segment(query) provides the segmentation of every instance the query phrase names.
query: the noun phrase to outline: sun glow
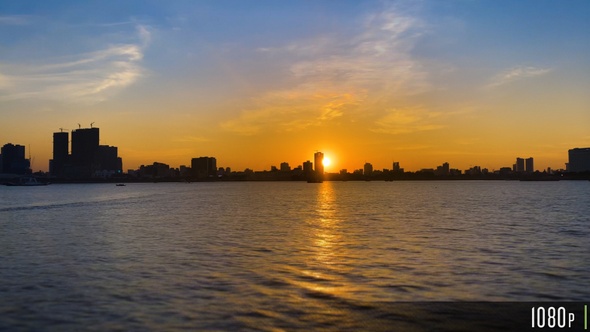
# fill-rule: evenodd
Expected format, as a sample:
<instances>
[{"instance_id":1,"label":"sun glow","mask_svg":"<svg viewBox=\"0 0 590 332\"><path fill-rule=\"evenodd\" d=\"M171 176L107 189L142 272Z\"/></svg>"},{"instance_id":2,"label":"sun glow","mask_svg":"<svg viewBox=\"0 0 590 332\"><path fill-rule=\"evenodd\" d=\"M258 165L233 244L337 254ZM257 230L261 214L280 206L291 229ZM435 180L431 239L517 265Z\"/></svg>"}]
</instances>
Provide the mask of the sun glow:
<instances>
[{"instance_id":1,"label":"sun glow","mask_svg":"<svg viewBox=\"0 0 590 332\"><path fill-rule=\"evenodd\" d=\"M322 161L323 166L326 167L330 166L331 162L329 158L325 156L324 157Z\"/></svg>"}]
</instances>

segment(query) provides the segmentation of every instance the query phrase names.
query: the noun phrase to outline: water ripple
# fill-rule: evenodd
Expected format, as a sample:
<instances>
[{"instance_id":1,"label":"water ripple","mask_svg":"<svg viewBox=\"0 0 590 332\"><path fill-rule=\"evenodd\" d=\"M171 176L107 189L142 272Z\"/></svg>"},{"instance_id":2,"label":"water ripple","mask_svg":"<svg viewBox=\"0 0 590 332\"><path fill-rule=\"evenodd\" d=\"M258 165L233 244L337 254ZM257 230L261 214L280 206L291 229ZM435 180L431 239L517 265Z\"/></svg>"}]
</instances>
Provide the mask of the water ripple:
<instances>
[{"instance_id":1,"label":"water ripple","mask_svg":"<svg viewBox=\"0 0 590 332\"><path fill-rule=\"evenodd\" d=\"M123 191L113 186L49 186L38 191L0 191L0 242L2 258L0 262L0 330L294 330L390 330L393 325L401 329L428 330L428 325L418 318L422 309L415 307L400 309L394 304L406 301L580 301L589 299L590 245L587 240L590 210L590 189L574 182L540 183L453 181L434 184L430 182L374 183L326 183L310 186L305 183L221 183L128 185Z\"/></svg>"}]
</instances>

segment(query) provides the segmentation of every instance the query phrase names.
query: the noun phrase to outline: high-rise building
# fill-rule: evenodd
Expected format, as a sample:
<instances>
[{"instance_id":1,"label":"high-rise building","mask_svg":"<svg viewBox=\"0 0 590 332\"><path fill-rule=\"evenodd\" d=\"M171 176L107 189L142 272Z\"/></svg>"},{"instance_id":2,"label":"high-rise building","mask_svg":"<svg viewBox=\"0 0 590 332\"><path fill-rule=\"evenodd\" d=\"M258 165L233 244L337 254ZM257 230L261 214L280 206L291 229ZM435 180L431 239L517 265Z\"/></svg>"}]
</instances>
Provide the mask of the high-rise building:
<instances>
[{"instance_id":1,"label":"high-rise building","mask_svg":"<svg viewBox=\"0 0 590 332\"><path fill-rule=\"evenodd\" d=\"M324 155L322 152L316 152L314 155L315 171L318 176L322 176L323 178L324 172L324 167L323 163Z\"/></svg>"},{"instance_id":2,"label":"high-rise building","mask_svg":"<svg viewBox=\"0 0 590 332\"><path fill-rule=\"evenodd\" d=\"M310 161L308 160L304 162L302 166L303 168L303 172L306 177L311 177L313 172L313 163Z\"/></svg>"},{"instance_id":3,"label":"high-rise building","mask_svg":"<svg viewBox=\"0 0 590 332\"><path fill-rule=\"evenodd\" d=\"M534 171L534 161L532 157L530 157L525 160L525 172L529 173L533 173Z\"/></svg>"},{"instance_id":4,"label":"high-rise building","mask_svg":"<svg viewBox=\"0 0 590 332\"><path fill-rule=\"evenodd\" d=\"M306 172L306 177L308 178L308 182L314 182L316 183L323 182L324 176L324 167L323 163L324 155L322 152L316 152L314 155L314 164L316 165L313 165L315 168L313 172L309 173ZM307 170L307 167L311 167L312 163L308 161L304 164L304 170Z\"/></svg>"},{"instance_id":5,"label":"high-rise building","mask_svg":"<svg viewBox=\"0 0 590 332\"><path fill-rule=\"evenodd\" d=\"M26 174L31 173L30 166L30 161L25 158L25 147L21 145L16 145L9 143L1 147L0 153L2 157L2 164L1 168L3 173L14 174Z\"/></svg>"},{"instance_id":6,"label":"high-rise building","mask_svg":"<svg viewBox=\"0 0 590 332\"><path fill-rule=\"evenodd\" d=\"M286 162L282 162L280 165L280 171L284 172L288 172L292 170L291 169L290 165Z\"/></svg>"},{"instance_id":7,"label":"high-rise building","mask_svg":"<svg viewBox=\"0 0 590 332\"><path fill-rule=\"evenodd\" d=\"M364 164L363 173L366 176L371 176L373 172L373 168L372 164L367 162L367 163Z\"/></svg>"},{"instance_id":8,"label":"high-rise building","mask_svg":"<svg viewBox=\"0 0 590 332\"><path fill-rule=\"evenodd\" d=\"M576 148L568 150L568 160L569 158L568 167L568 171L575 172L585 172L590 171L590 148Z\"/></svg>"},{"instance_id":9,"label":"high-rise building","mask_svg":"<svg viewBox=\"0 0 590 332\"><path fill-rule=\"evenodd\" d=\"M514 169L515 172L524 172L525 170L525 160L522 158L518 157L517 159L516 157L516 161Z\"/></svg>"},{"instance_id":10,"label":"high-rise building","mask_svg":"<svg viewBox=\"0 0 590 332\"><path fill-rule=\"evenodd\" d=\"M445 176L450 174L450 167L448 162L444 162L441 166L438 166L435 172L436 175L440 175Z\"/></svg>"},{"instance_id":11,"label":"high-rise building","mask_svg":"<svg viewBox=\"0 0 590 332\"><path fill-rule=\"evenodd\" d=\"M53 134L53 158L50 162L50 173L55 176L59 177L78 178L88 178L96 176L103 177L122 172L122 160L118 155L118 148L113 146L104 145L100 145L99 128L82 128L72 131L71 144L71 153L68 154L68 132L57 132Z\"/></svg>"},{"instance_id":12,"label":"high-rise building","mask_svg":"<svg viewBox=\"0 0 590 332\"><path fill-rule=\"evenodd\" d=\"M73 175L76 177L91 177L94 169L95 158L99 145L99 128L83 128L83 129L72 130L71 155L71 162L75 170Z\"/></svg>"},{"instance_id":13,"label":"high-rise building","mask_svg":"<svg viewBox=\"0 0 590 332\"><path fill-rule=\"evenodd\" d=\"M59 176L63 175L65 166L68 162L69 154L68 143L69 145L69 136L68 132L57 132L53 134L53 158L50 162L50 173L53 175Z\"/></svg>"},{"instance_id":14,"label":"high-rise building","mask_svg":"<svg viewBox=\"0 0 590 332\"><path fill-rule=\"evenodd\" d=\"M107 171L113 171L117 173L122 173L122 159L118 157L118 148L114 146L103 145L99 145L99 146L96 152L95 160L96 166L95 165L96 170Z\"/></svg>"},{"instance_id":15,"label":"high-rise building","mask_svg":"<svg viewBox=\"0 0 590 332\"><path fill-rule=\"evenodd\" d=\"M217 171L216 158L204 156L206 157L201 157L191 159L191 167L193 176L194 176L200 179L203 179L215 176Z\"/></svg>"}]
</instances>

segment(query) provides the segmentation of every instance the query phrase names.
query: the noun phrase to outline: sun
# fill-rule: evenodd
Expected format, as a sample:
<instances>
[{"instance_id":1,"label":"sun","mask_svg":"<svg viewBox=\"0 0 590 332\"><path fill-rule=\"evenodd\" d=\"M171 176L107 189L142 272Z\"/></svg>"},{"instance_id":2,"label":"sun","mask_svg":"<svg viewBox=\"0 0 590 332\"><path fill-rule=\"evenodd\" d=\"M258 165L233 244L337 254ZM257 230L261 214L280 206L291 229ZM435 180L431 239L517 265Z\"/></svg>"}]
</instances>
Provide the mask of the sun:
<instances>
[{"instance_id":1,"label":"sun","mask_svg":"<svg viewBox=\"0 0 590 332\"><path fill-rule=\"evenodd\" d=\"M322 161L323 166L326 167L330 166L331 162L329 158L325 156L324 157Z\"/></svg>"}]
</instances>

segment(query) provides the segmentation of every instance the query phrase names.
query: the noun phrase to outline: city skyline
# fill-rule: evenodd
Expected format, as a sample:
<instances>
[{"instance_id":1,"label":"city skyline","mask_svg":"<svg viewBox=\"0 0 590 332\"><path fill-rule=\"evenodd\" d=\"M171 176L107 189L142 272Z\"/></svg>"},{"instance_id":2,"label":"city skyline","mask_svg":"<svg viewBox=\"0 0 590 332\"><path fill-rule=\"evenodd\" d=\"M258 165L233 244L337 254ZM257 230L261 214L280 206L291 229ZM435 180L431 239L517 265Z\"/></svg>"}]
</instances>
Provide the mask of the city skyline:
<instances>
[{"instance_id":1,"label":"city skyline","mask_svg":"<svg viewBox=\"0 0 590 332\"><path fill-rule=\"evenodd\" d=\"M153 3L143 1L82 3L68 1L46 3L0 3L0 143L22 144L33 157L33 170L48 171L52 152L51 133L63 128L67 132L93 122L103 130L100 144L115 144L127 170L155 161L177 166L190 164L191 158L210 155L234 169L267 169L284 161L296 166L317 149L332 160L326 172L360 169L368 161L375 169L390 168L395 160L408 171L418 170L449 162L453 168L465 170L477 165L491 169L511 167L516 157L534 157L535 170L565 168L570 148L590 146L590 96L590 74L589 3L582 1L560 2L474 2L400 1L278 3L267 1L244 4L238 1Z\"/></svg>"},{"instance_id":2,"label":"city skyline","mask_svg":"<svg viewBox=\"0 0 590 332\"><path fill-rule=\"evenodd\" d=\"M102 145L98 127L93 127L94 122L90 127L84 128L78 123L79 128L71 131L71 136L61 128L59 132L53 132L53 142L52 159L48 160L48 171L34 169L30 155L26 158L25 146L11 142L1 143L10 148L15 146L22 150L19 158L23 160L23 164L18 166L29 168L31 172L50 172L53 176L62 174L65 165L69 168L68 173L72 174L72 167L79 169L73 173L88 173L82 177L91 177L91 164L106 166L95 170L122 173L129 171L136 171L141 167L148 166L152 164L162 164L176 169L184 167L193 168L210 175L215 174L216 170L216 158L207 156L193 157L187 162L175 165L170 165L157 158L151 161L145 161L136 167L126 167L118 153L119 148L116 146ZM474 170L499 171L509 169L515 173L532 173L536 171L559 170L568 171L568 163L571 167L572 158L583 158L575 161L572 172L585 171L589 148L574 147L567 150L568 160L562 164L566 167L550 167L539 169L534 166L535 162L533 157L522 158L517 156L513 165L507 163L497 168L490 168L484 165L470 163L468 168L455 167L451 168L448 161L444 161L440 167L431 165L417 169L404 169L410 172L430 171L448 174L449 170L467 173ZM369 161L365 160L364 165L348 168L330 169L332 156L325 154L321 151L315 150L312 162L303 160L297 161L273 161L263 168L246 167L242 169L232 168L236 171L250 170L254 171L291 170L290 163L303 170L308 162L317 174L340 173L344 171L354 172L359 170L372 173L373 169L387 171L404 171L403 161L391 161L388 166L374 165ZM231 169L233 165L223 164L224 167ZM88 169L81 171L80 167Z\"/></svg>"}]
</instances>

